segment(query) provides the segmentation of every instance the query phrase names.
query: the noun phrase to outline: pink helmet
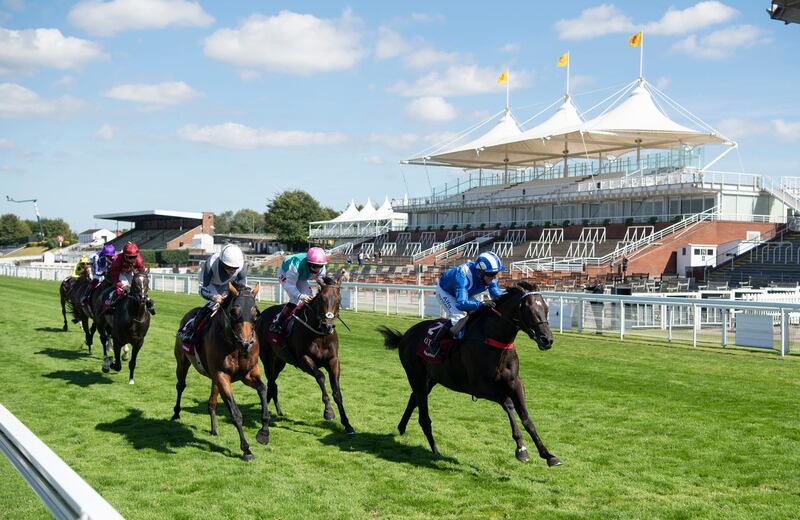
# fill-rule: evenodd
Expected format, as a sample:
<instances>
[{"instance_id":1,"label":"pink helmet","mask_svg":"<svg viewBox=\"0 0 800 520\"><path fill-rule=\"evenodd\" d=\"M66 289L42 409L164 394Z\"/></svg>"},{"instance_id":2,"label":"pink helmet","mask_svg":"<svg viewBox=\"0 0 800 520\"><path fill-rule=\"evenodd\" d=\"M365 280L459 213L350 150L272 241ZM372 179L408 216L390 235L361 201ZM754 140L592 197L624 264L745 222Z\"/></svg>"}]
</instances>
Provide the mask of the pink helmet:
<instances>
[{"instance_id":1,"label":"pink helmet","mask_svg":"<svg viewBox=\"0 0 800 520\"><path fill-rule=\"evenodd\" d=\"M328 256L322 248L318 247L310 247L307 252L307 262L312 264L321 265L326 265L328 262Z\"/></svg>"}]
</instances>

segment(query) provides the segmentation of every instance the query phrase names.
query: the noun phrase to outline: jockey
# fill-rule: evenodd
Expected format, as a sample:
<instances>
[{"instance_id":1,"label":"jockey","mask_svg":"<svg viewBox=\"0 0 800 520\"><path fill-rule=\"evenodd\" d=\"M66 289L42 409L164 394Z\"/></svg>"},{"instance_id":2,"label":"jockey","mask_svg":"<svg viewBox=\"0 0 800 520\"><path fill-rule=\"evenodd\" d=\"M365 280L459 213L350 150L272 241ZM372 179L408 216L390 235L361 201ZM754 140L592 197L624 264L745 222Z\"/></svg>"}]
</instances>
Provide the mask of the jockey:
<instances>
[{"instance_id":1,"label":"jockey","mask_svg":"<svg viewBox=\"0 0 800 520\"><path fill-rule=\"evenodd\" d=\"M83 303L88 305L95 288L104 280L116 253L115 246L109 243L104 245L102 249L93 254L90 258L90 262L92 273L92 279L87 289L86 294L83 299Z\"/></svg>"},{"instance_id":2,"label":"jockey","mask_svg":"<svg viewBox=\"0 0 800 520\"><path fill-rule=\"evenodd\" d=\"M117 255L111 264L109 282L114 285L115 290L108 298L106 311L110 310L122 294L128 291L132 281L134 270L144 271L145 267L144 263L140 255L138 246L132 242L128 242L124 247L122 253ZM154 302L148 298L147 301L147 309L153 316L155 313Z\"/></svg>"},{"instance_id":3,"label":"jockey","mask_svg":"<svg viewBox=\"0 0 800 520\"><path fill-rule=\"evenodd\" d=\"M199 293L208 303L197 312L194 317L185 323L179 334L183 341L189 343L193 341L196 330L195 324L199 324L203 318L215 310L229 294L229 283L233 284L238 290L247 287L247 264L244 260L244 255L238 245L228 244L218 253L211 256L204 264L199 273Z\"/></svg>"},{"instance_id":4,"label":"jockey","mask_svg":"<svg viewBox=\"0 0 800 520\"><path fill-rule=\"evenodd\" d=\"M321 278L325 275L328 258L324 250L319 247L310 247L306 253L299 253L286 257L278 270L277 276L283 288L289 296L289 301L283 308L281 312L271 326L269 331L279 334L284 332L283 328L287 319L300 302L306 303L312 299L312 291L308 281Z\"/></svg>"},{"instance_id":5,"label":"jockey","mask_svg":"<svg viewBox=\"0 0 800 520\"><path fill-rule=\"evenodd\" d=\"M436 336L426 347L424 354L429 357L434 358L439 352L439 342L447 332L452 332L454 337L458 337L466 321L467 313L477 310L482 307L494 308L495 304L493 300L499 297L502 293L496 279L497 275L505 269L499 257L494 252L486 252L479 255L474 262L470 261L450 269L439 279L436 288L436 294L449 319L439 330ZM488 290L492 300L480 302L472 297Z\"/></svg>"},{"instance_id":6,"label":"jockey","mask_svg":"<svg viewBox=\"0 0 800 520\"><path fill-rule=\"evenodd\" d=\"M79 278L84 274L85 268L90 262L89 258L85 256L81 256L77 263L74 266L72 271L71 278L75 279Z\"/></svg>"}]
</instances>

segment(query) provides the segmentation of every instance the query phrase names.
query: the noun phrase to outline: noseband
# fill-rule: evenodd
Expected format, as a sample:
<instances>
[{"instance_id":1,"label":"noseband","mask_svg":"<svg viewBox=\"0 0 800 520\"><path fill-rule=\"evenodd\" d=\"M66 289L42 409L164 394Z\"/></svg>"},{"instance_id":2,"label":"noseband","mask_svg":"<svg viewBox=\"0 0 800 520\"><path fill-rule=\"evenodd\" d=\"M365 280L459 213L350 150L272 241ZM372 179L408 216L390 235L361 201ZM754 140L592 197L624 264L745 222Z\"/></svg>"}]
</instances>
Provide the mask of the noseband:
<instances>
[{"instance_id":1,"label":"noseband","mask_svg":"<svg viewBox=\"0 0 800 520\"><path fill-rule=\"evenodd\" d=\"M527 291L521 296L517 306L517 308L512 318L507 317L494 308L491 309L497 316L513 325L520 330L525 330L525 325L519 318L524 303L527 298L537 295L541 296L540 291ZM536 336L541 336L536 329L537 326L540 326L548 322L542 320L537 320L532 323L531 329Z\"/></svg>"},{"instance_id":2,"label":"noseband","mask_svg":"<svg viewBox=\"0 0 800 520\"><path fill-rule=\"evenodd\" d=\"M308 309L314 305L317 301L321 302L321 290L315 296L308 305L303 305L302 310L303 314L303 318L300 318L296 313L293 317L314 334L321 336L329 336L335 332L335 325L334 321L338 316L338 312L336 313L328 312L323 314L322 309L319 309L317 313L311 315L316 318L316 326L311 325L308 315ZM323 332L321 329L322 325L327 322L331 329L331 332Z\"/></svg>"},{"instance_id":3,"label":"noseband","mask_svg":"<svg viewBox=\"0 0 800 520\"><path fill-rule=\"evenodd\" d=\"M246 322L244 321L254 323L246 317L246 314L252 316L251 308L255 306L255 300L249 292L246 296L241 295L236 297L231 303L230 305L222 307L223 316L224 318L226 331L229 331L234 340L240 344L244 344L245 340L236 334L236 333L233 329L232 325L239 323ZM240 298L247 298L252 301L252 304L248 306L247 311L243 309L239 318L233 318L230 314L228 308L234 305L235 301ZM250 340L256 335L254 326Z\"/></svg>"}]
</instances>

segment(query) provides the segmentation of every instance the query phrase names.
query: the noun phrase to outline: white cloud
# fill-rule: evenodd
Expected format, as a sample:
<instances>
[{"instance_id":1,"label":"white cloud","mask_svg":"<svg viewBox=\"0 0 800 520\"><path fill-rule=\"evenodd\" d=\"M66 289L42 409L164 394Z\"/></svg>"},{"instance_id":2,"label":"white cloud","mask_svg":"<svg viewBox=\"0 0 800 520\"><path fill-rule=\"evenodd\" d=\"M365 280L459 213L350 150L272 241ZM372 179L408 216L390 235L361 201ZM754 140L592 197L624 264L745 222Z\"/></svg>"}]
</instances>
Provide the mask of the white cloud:
<instances>
[{"instance_id":1,"label":"white cloud","mask_svg":"<svg viewBox=\"0 0 800 520\"><path fill-rule=\"evenodd\" d=\"M460 135L454 132L444 131L442 132L437 132L426 134L423 138L426 142L432 145L436 145L449 146L455 143Z\"/></svg>"},{"instance_id":2,"label":"white cloud","mask_svg":"<svg viewBox=\"0 0 800 520\"><path fill-rule=\"evenodd\" d=\"M362 159L362 163L372 165L379 165L384 164L384 160L381 156L377 155L373 155L371 156L367 156Z\"/></svg>"},{"instance_id":3,"label":"white cloud","mask_svg":"<svg viewBox=\"0 0 800 520\"><path fill-rule=\"evenodd\" d=\"M75 78L70 75L66 75L61 78L53 83L53 87L54 86L61 88L68 89L74 86L75 82Z\"/></svg>"},{"instance_id":4,"label":"white cloud","mask_svg":"<svg viewBox=\"0 0 800 520\"><path fill-rule=\"evenodd\" d=\"M71 23L97 36L111 36L126 31L148 29L160 29L170 26L206 27L214 22L214 18L207 14L197 2L185 0L114 0L107 2L100 0L84 0L71 9L68 16Z\"/></svg>"},{"instance_id":5,"label":"white cloud","mask_svg":"<svg viewBox=\"0 0 800 520\"><path fill-rule=\"evenodd\" d=\"M660 76L655 83L655 84L658 89L663 90L667 88L671 84L671 80L664 76Z\"/></svg>"},{"instance_id":6,"label":"white cloud","mask_svg":"<svg viewBox=\"0 0 800 520\"><path fill-rule=\"evenodd\" d=\"M360 21L352 16L349 11L345 11L339 19L321 19L312 15L281 11L277 16L268 17L258 14L251 15L236 29L223 28L217 31L205 40L204 51L207 56L245 68L255 68L269 71L303 75L349 69L353 68L366 53L360 43L361 36L357 29Z\"/></svg>"},{"instance_id":7,"label":"white cloud","mask_svg":"<svg viewBox=\"0 0 800 520\"><path fill-rule=\"evenodd\" d=\"M0 69L5 69L22 71L33 70L40 68L53 68L62 70L78 68L91 61L106 57L100 46L94 42L74 37L66 37L57 29L49 29L41 28L37 29L11 30L0 28Z\"/></svg>"},{"instance_id":8,"label":"white cloud","mask_svg":"<svg viewBox=\"0 0 800 520\"><path fill-rule=\"evenodd\" d=\"M3 138L0 138L0 148L3 149L10 149L15 148L15 144L11 141L7 139Z\"/></svg>"},{"instance_id":9,"label":"white cloud","mask_svg":"<svg viewBox=\"0 0 800 520\"><path fill-rule=\"evenodd\" d=\"M600 4L602 5L583 10L577 19L560 19L554 24L561 40L578 40L592 38L614 33L634 31L636 28L631 19L623 14L613 4Z\"/></svg>"},{"instance_id":10,"label":"white cloud","mask_svg":"<svg viewBox=\"0 0 800 520\"><path fill-rule=\"evenodd\" d=\"M506 87L496 82L502 68L480 67L476 65L453 65L442 71L434 71L418 79L412 85L401 81L390 87L389 91L403 96L412 97L439 96L443 97L458 96L504 91ZM510 70L510 87L514 89L526 87L532 82L532 76L530 72L522 70Z\"/></svg>"},{"instance_id":11,"label":"white cloud","mask_svg":"<svg viewBox=\"0 0 800 520\"><path fill-rule=\"evenodd\" d=\"M751 25L739 25L715 31L699 39L694 34L675 43L672 47L673 51L684 53L693 57L697 57L713 59L721 59L731 56L733 51L740 48L746 48L770 42L769 38L763 36L762 32L758 27Z\"/></svg>"},{"instance_id":12,"label":"white cloud","mask_svg":"<svg viewBox=\"0 0 800 520\"><path fill-rule=\"evenodd\" d=\"M65 96L52 100L43 99L33 91L14 83L1 83L0 88L0 117L50 116L62 115L77 111L83 107L83 103L73 98Z\"/></svg>"},{"instance_id":13,"label":"white cloud","mask_svg":"<svg viewBox=\"0 0 800 520\"><path fill-rule=\"evenodd\" d=\"M596 83L596 78L590 75L575 74L570 76L570 90L578 91L582 88L588 87Z\"/></svg>"},{"instance_id":14,"label":"white cloud","mask_svg":"<svg viewBox=\"0 0 800 520\"><path fill-rule=\"evenodd\" d=\"M788 122L781 119L776 119L771 121L772 126L775 133L782 141L789 143L800 143L800 122Z\"/></svg>"},{"instance_id":15,"label":"white cloud","mask_svg":"<svg viewBox=\"0 0 800 520\"><path fill-rule=\"evenodd\" d=\"M403 134L371 134L368 139L369 142L375 144L379 144L393 149L400 150L408 149L418 142L418 136L414 134L407 133Z\"/></svg>"},{"instance_id":16,"label":"white cloud","mask_svg":"<svg viewBox=\"0 0 800 520\"><path fill-rule=\"evenodd\" d=\"M152 111L187 102L203 95L181 81L176 82L165 82L157 84L128 84L116 85L103 95L107 97L119 100L133 102L141 104L143 110Z\"/></svg>"},{"instance_id":17,"label":"white cloud","mask_svg":"<svg viewBox=\"0 0 800 520\"><path fill-rule=\"evenodd\" d=\"M244 69L239 72L240 78L244 81L251 81L259 79L262 77L260 72L250 69Z\"/></svg>"},{"instance_id":18,"label":"white cloud","mask_svg":"<svg viewBox=\"0 0 800 520\"><path fill-rule=\"evenodd\" d=\"M381 27L378 31L378 38L376 43L375 56L379 59L388 59L396 57L406 53L410 51L412 47L403 37L393 30L386 27Z\"/></svg>"},{"instance_id":19,"label":"white cloud","mask_svg":"<svg viewBox=\"0 0 800 520\"><path fill-rule=\"evenodd\" d=\"M756 121L742 118L732 117L720 120L716 125L716 129L724 136L736 140L763 133L768 130L765 125Z\"/></svg>"},{"instance_id":20,"label":"white cloud","mask_svg":"<svg viewBox=\"0 0 800 520\"><path fill-rule=\"evenodd\" d=\"M428 68L441 63L453 63L457 61L459 57L459 53L439 51L431 48L423 48L408 54L405 58L405 64L412 68Z\"/></svg>"},{"instance_id":21,"label":"white cloud","mask_svg":"<svg viewBox=\"0 0 800 520\"><path fill-rule=\"evenodd\" d=\"M423 97L414 100L409 103L406 108L406 113L408 117L416 121L429 122L445 122L453 120L457 115L456 109L451 105L442 97Z\"/></svg>"},{"instance_id":22,"label":"white cloud","mask_svg":"<svg viewBox=\"0 0 800 520\"><path fill-rule=\"evenodd\" d=\"M519 44L517 43L507 43L500 48L501 52L512 53L516 53L519 49Z\"/></svg>"},{"instance_id":23,"label":"white cloud","mask_svg":"<svg viewBox=\"0 0 800 520\"><path fill-rule=\"evenodd\" d=\"M211 126L185 125L177 131L178 136L185 140L213 145L227 148L240 149L271 148L311 145L330 145L339 144L347 141L347 136L341 133L326 133L289 130L290 131L253 128L237 123L228 122L223 124Z\"/></svg>"},{"instance_id":24,"label":"white cloud","mask_svg":"<svg viewBox=\"0 0 800 520\"><path fill-rule=\"evenodd\" d=\"M108 124L104 124L95 132L94 137L101 140L111 140L114 138L116 130L114 127Z\"/></svg>"},{"instance_id":25,"label":"white cloud","mask_svg":"<svg viewBox=\"0 0 800 520\"><path fill-rule=\"evenodd\" d=\"M645 24L645 35L650 34L671 35L684 34L716 24L729 21L739 14L737 10L718 1L702 1L691 7L681 10L670 8L659 21Z\"/></svg>"}]
</instances>

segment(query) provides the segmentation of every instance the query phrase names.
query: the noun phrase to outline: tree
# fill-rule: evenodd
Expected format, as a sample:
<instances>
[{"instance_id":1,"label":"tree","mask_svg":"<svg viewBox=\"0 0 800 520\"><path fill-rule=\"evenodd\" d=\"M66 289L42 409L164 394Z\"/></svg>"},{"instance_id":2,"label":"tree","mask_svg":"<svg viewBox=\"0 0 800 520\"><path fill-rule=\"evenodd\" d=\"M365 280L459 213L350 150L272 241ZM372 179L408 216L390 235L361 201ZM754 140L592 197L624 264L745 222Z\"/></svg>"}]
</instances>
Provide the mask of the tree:
<instances>
[{"instance_id":1,"label":"tree","mask_svg":"<svg viewBox=\"0 0 800 520\"><path fill-rule=\"evenodd\" d=\"M17 216L13 214L5 214L0 217L0 244L16 244L23 241L33 233L28 223Z\"/></svg>"},{"instance_id":2,"label":"tree","mask_svg":"<svg viewBox=\"0 0 800 520\"><path fill-rule=\"evenodd\" d=\"M236 233L264 233L264 215L252 209L241 209L234 214L231 220L231 232Z\"/></svg>"},{"instance_id":3,"label":"tree","mask_svg":"<svg viewBox=\"0 0 800 520\"><path fill-rule=\"evenodd\" d=\"M45 239L51 239L55 240L58 235L62 235L66 241L77 241L77 236L63 219L59 218L42 218L41 221ZM34 220L27 220L26 222L32 230L38 230L38 223Z\"/></svg>"},{"instance_id":4,"label":"tree","mask_svg":"<svg viewBox=\"0 0 800 520\"><path fill-rule=\"evenodd\" d=\"M264 216L266 232L275 233L279 241L287 243L291 248L299 248L307 243L309 222L327 219L328 212L321 207L318 201L309 194L300 190L285 191L275 196L267 205L267 211Z\"/></svg>"},{"instance_id":5,"label":"tree","mask_svg":"<svg viewBox=\"0 0 800 520\"><path fill-rule=\"evenodd\" d=\"M231 222L233 215L233 211L226 211L219 214L215 215L214 224L214 232L217 234L227 234L231 232Z\"/></svg>"}]
</instances>

